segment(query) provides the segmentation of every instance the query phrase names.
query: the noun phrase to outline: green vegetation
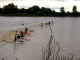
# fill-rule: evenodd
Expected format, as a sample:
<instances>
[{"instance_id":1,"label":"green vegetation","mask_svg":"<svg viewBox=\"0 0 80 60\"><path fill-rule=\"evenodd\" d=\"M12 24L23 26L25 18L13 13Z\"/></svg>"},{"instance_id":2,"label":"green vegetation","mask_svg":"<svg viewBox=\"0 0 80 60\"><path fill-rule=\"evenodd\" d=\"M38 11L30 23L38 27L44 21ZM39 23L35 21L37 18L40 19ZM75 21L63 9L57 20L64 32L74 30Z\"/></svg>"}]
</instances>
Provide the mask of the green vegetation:
<instances>
[{"instance_id":1,"label":"green vegetation","mask_svg":"<svg viewBox=\"0 0 80 60\"><path fill-rule=\"evenodd\" d=\"M15 5L12 3L9 4L2 7L4 8L0 8L0 16L80 16L80 12L77 11L77 6L75 5L73 6L72 11L73 12L66 11L68 12L65 12L65 8L63 7L60 8L60 12L56 12L55 10L51 10L50 8L41 7L41 9L39 6L35 5L31 7L27 8L29 9L21 8L20 9L16 6L18 5Z\"/></svg>"}]
</instances>

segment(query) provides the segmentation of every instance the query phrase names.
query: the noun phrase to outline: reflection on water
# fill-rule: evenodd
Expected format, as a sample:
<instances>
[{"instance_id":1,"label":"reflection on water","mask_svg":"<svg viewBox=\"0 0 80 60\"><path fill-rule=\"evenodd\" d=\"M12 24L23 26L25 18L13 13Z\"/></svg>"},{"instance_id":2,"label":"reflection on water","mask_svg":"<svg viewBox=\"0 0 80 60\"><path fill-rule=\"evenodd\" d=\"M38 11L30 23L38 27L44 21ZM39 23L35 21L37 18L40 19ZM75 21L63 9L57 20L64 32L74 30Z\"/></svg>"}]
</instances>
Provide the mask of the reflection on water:
<instances>
[{"instance_id":1,"label":"reflection on water","mask_svg":"<svg viewBox=\"0 0 80 60\"><path fill-rule=\"evenodd\" d=\"M15 41L13 44L14 52L14 54L18 52L17 49L18 49L18 45Z\"/></svg>"},{"instance_id":2,"label":"reflection on water","mask_svg":"<svg viewBox=\"0 0 80 60\"><path fill-rule=\"evenodd\" d=\"M42 47L45 47L47 44L49 40L50 36L50 26L43 25L43 26L42 28L39 24L42 22L45 22L52 21L53 19L54 23L55 24L51 25L51 29L52 28L55 40L58 41L61 49L60 50L59 55L68 55L68 53L72 53L74 57L74 60L75 60L80 57L80 47L79 49L80 43L80 27L79 29L80 25L80 18L76 18L62 17L36 17L38 18L34 17L12 17L8 18L4 17L5 18L9 20L9 19L13 18L13 20L9 22L17 22L19 24L18 22L21 22L19 23L23 22L25 25L26 26L34 25L33 27L29 27L29 29L34 30L36 30L30 34L33 36L26 36L24 37L30 39L30 41L24 41L24 43L23 44L13 43L7 42L6 45L5 42L0 42L0 46L3 44L5 44L5 45L1 47L0 48L0 60L3 58L7 60L16 60L16 58L19 60L41 60L42 58ZM12 21L16 19L17 21ZM6 21L4 20L2 19L2 21ZM0 17L0 18L4 18L2 17ZM26 24L27 23L29 24ZM35 25L36 24L38 25Z\"/></svg>"}]
</instances>

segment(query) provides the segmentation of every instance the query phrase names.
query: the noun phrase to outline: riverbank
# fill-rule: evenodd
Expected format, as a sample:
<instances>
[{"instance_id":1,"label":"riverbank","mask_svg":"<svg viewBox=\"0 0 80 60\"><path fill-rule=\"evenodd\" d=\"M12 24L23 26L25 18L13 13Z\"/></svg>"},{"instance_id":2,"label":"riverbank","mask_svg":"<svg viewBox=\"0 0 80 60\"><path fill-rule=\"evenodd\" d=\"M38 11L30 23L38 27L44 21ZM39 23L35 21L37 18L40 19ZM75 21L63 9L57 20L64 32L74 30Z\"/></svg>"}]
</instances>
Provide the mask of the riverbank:
<instances>
[{"instance_id":1,"label":"riverbank","mask_svg":"<svg viewBox=\"0 0 80 60\"><path fill-rule=\"evenodd\" d=\"M4 16L6 15L2 16L4 15L0 15L2 17L80 17L80 16L29 16L21 15L23 16L19 15L18 16L16 15L12 15L14 16L8 15Z\"/></svg>"}]
</instances>

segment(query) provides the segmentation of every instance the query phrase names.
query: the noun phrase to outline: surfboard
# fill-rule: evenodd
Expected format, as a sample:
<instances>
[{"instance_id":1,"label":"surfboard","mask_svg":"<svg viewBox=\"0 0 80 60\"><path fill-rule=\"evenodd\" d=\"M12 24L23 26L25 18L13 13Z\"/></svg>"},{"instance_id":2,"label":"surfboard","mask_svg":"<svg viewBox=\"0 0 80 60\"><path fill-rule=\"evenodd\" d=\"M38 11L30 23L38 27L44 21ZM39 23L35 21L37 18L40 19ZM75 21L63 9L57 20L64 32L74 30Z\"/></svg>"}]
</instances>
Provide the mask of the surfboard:
<instances>
[{"instance_id":1,"label":"surfboard","mask_svg":"<svg viewBox=\"0 0 80 60\"><path fill-rule=\"evenodd\" d=\"M23 44L23 42L15 42L19 44Z\"/></svg>"},{"instance_id":2,"label":"surfboard","mask_svg":"<svg viewBox=\"0 0 80 60\"><path fill-rule=\"evenodd\" d=\"M18 41L21 42L25 42L23 41Z\"/></svg>"},{"instance_id":3,"label":"surfboard","mask_svg":"<svg viewBox=\"0 0 80 60\"><path fill-rule=\"evenodd\" d=\"M29 33L31 32L27 32L27 35L31 34Z\"/></svg>"},{"instance_id":4,"label":"surfboard","mask_svg":"<svg viewBox=\"0 0 80 60\"><path fill-rule=\"evenodd\" d=\"M30 32L34 32L34 30L29 30Z\"/></svg>"},{"instance_id":5,"label":"surfboard","mask_svg":"<svg viewBox=\"0 0 80 60\"><path fill-rule=\"evenodd\" d=\"M29 39L24 39L27 40L31 40Z\"/></svg>"},{"instance_id":6,"label":"surfboard","mask_svg":"<svg viewBox=\"0 0 80 60\"><path fill-rule=\"evenodd\" d=\"M31 36L33 35L28 35Z\"/></svg>"}]
</instances>

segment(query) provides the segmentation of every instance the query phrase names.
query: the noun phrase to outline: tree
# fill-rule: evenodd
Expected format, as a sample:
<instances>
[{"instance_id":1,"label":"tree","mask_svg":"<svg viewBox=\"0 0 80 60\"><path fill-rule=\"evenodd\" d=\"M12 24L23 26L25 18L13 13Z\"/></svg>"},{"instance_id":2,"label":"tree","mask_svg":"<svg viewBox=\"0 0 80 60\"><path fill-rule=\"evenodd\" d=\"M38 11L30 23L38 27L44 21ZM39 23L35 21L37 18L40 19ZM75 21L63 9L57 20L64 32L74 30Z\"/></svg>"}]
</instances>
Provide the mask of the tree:
<instances>
[{"instance_id":1,"label":"tree","mask_svg":"<svg viewBox=\"0 0 80 60\"><path fill-rule=\"evenodd\" d=\"M65 13L64 7L61 7L60 9L61 13Z\"/></svg>"},{"instance_id":2,"label":"tree","mask_svg":"<svg viewBox=\"0 0 80 60\"><path fill-rule=\"evenodd\" d=\"M52 16L56 16L56 14L55 10L52 10Z\"/></svg>"},{"instance_id":3,"label":"tree","mask_svg":"<svg viewBox=\"0 0 80 60\"><path fill-rule=\"evenodd\" d=\"M77 10L77 6L75 4L72 9L72 16L80 16L79 12Z\"/></svg>"},{"instance_id":4,"label":"tree","mask_svg":"<svg viewBox=\"0 0 80 60\"><path fill-rule=\"evenodd\" d=\"M12 2L11 4L5 5L3 8L3 13L8 14L14 14L18 12L18 9L16 4L15 6Z\"/></svg>"},{"instance_id":5,"label":"tree","mask_svg":"<svg viewBox=\"0 0 80 60\"><path fill-rule=\"evenodd\" d=\"M47 16L51 16L52 14L52 10L50 8L46 8L46 14Z\"/></svg>"},{"instance_id":6,"label":"tree","mask_svg":"<svg viewBox=\"0 0 80 60\"><path fill-rule=\"evenodd\" d=\"M0 10L0 14L1 14L3 9L1 7Z\"/></svg>"},{"instance_id":7,"label":"tree","mask_svg":"<svg viewBox=\"0 0 80 60\"><path fill-rule=\"evenodd\" d=\"M22 8L20 9L20 13L26 13L26 9Z\"/></svg>"},{"instance_id":8,"label":"tree","mask_svg":"<svg viewBox=\"0 0 80 60\"><path fill-rule=\"evenodd\" d=\"M77 12L77 7L78 6L74 5L72 10L74 14L75 13Z\"/></svg>"},{"instance_id":9,"label":"tree","mask_svg":"<svg viewBox=\"0 0 80 60\"><path fill-rule=\"evenodd\" d=\"M40 11L40 8L36 5L35 4L32 8L32 13L35 14L35 13Z\"/></svg>"},{"instance_id":10,"label":"tree","mask_svg":"<svg viewBox=\"0 0 80 60\"><path fill-rule=\"evenodd\" d=\"M32 14L32 7L29 7L27 10L27 14Z\"/></svg>"},{"instance_id":11,"label":"tree","mask_svg":"<svg viewBox=\"0 0 80 60\"><path fill-rule=\"evenodd\" d=\"M44 7L41 7L40 11L36 13L38 14L36 15L45 16L46 14L46 10L48 10Z\"/></svg>"},{"instance_id":12,"label":"tree","mask_svg":"<svg viewBox=\"0 0 80 60\"><path fill-rule=\"evenodd\" d=\"M65 16L65 12L64 7L61 7L60 10L61 11L60 16Z\"/></svg>"},{"instance_id":13,"label":"tree","mask_svg":"<svg viewBox=\"0 0 80 60\"><path fill-rule=\"evenodd\" d=\"M66 16L70 16L70 12L68 11L67 10Z\"/></svg>"},{"instance_id":14,"label":"tree","mask_svg":"<svg viewBox=\"0 0 80 60\"><path fill-rule=\"evenodd\" d=\"M41 11L42 15L46 16L50 15L48 16L52 15L52 10L49 8L42 7L40 11Z\"/></svg>"}]
</instances>

